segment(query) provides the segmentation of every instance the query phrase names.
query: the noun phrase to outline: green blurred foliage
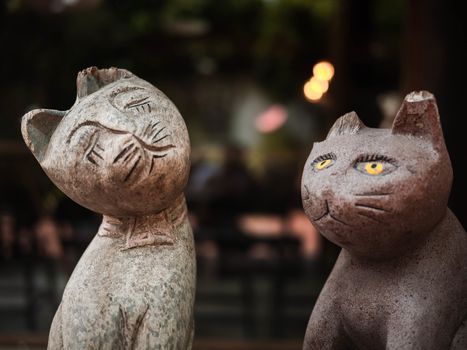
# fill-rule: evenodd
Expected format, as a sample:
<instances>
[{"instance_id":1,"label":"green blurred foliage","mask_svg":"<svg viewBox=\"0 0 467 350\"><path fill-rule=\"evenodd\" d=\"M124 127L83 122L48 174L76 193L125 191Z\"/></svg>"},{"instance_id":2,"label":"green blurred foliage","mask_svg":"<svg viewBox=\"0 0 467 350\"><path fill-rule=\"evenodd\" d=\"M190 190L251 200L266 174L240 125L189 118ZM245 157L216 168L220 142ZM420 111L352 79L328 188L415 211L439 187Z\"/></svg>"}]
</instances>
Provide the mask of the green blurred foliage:
<instances>
[{"instance_id":1,"label":"green blurred foliage","mask_svg":"<svg viewBox=\"0 0 467 350\"><path fill-rule=\"evenodd\" d=\"M0 87L3 120L0 137L19 138L18 119L31 105L50 106L60 109L67 109L74 102L75 88L71 83L79 70L94 65L101 67L118 66L129 69L150 81L184 81L188 79L206 79L206 74L225 78L226 84L231 76L246 75L258 82L274 100L284 102L302 95L303 82L311 76L312 65L318 60L329 58L332 39L331 24L342 1L326 0L176 0L169 1L133 0L78 0L71 6L55 7L59 0L7 0L0 5L0 39L2 50L0 69L4 82ZM396 26L400 24L399 13L402 1L377 0L375 4L376 21L384 24L380 34L385 38L398 32ZM397 50L391 49L390 53L398 59Z\"/></svg>"}]
</instances>

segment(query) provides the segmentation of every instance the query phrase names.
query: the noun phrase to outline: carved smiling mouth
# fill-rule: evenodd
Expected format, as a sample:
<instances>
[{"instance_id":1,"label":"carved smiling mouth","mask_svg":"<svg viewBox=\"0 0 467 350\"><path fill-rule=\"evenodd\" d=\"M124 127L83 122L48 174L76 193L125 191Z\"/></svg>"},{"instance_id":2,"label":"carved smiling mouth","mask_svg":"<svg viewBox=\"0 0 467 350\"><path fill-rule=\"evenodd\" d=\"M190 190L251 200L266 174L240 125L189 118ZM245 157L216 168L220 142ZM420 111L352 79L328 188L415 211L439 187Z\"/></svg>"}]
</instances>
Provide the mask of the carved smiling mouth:
<instances>
[{"instance_id":1,"label":"carved smiling mouth","mask_svg":"<svg viewBox=\"0 0 467 350\"><path fill-rule=\"evenodd\" d=\"M158 138L159 134L166 128L164 127L157 130L155 128L158 126L159 122L149 125L145 128L141 136L136 135L124 130L120 130L108 127L98 122L94 121L85 121L74 128L70 133L67 139L67 143L69 143L76 132L83 127L87 126L91 126L95 127L99 129L105 130L113 134L129 134L136 138L143 147L149 150L154 151L158 151L165 150L162 148L171 147L169 148L175 147L174 145L164 146L157 146L156 144L164 139L170 135L166 134ZM156 131L154 135L150 133ZM148 142L143 140L148 138Z\"/></svg>"},{"instance_id":2,"label":"carved smiling mouth","mask_svg":"<svg viewBox=\"0 0 467 350\"><path fill-rule=\"evenodd\" d=\"M352 226L333 215L329 207L328 201L326 199L325 201L325 211L323 214L316 218L313 218L313 222L317 222L327 217L328 217L334 220L335 221L347 226Z\"/></svg>"},{"instance_id":3,"label":"carved smiling mouth","mask_svg":"<svg viewBox=\"0 0 467 350\"><path fill-rule=\"evenodd\" d=\"M94 121L86 121L75 128L70 134L68 141L69 142L76 131L81 128L87 126L95 127L95 131L90 138L89 145L85 154L85 158L97 167L107 167L109 166L122 169L125 172L121 182L126 182L131 179L137 180L142 179L141 175L146 174L145 178L152 173L156 160L167 156L170 149L175 148L175 145L171 144L160 145L158 144L169 136L168 132L164 132L165 127L158 127L159 122L147 125L141 134L136 135L130 132L111 128ZM119 149L119 153L115 154L110 150L116 149L111 145L114 141ZM117 135L124 138L117 142Z\"/></svg>"},{"instance_id":4,"label":"carved smiling mouth","mask_svg":"<svg viewBox=\"0 0 467 350\"><path fill-rule=\"evenodd\" d=\"M164 152L176 147L171 144L163 146L159 146L148 144L143 140L133 134L130 142L115 158L113 163L116 163L120 158L125 157L123 160L132 165L123 180L125 182L130 179L130 178L137 168L141 160L143 160L143 169L147 167L148 161L150 159L147 175L148 176L152 173L156 159L164 158L168 154Z\"/></svg>"}]
</instances>

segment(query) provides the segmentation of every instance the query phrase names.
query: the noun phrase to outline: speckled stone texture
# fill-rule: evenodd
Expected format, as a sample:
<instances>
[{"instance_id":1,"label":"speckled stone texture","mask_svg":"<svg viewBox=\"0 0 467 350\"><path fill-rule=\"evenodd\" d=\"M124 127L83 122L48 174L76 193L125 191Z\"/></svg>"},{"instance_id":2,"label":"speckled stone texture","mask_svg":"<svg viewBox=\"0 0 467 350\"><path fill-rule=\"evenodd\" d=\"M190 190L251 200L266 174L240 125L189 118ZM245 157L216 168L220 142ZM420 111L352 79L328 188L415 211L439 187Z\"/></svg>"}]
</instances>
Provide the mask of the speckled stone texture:
<instances>
[{"instance_id":1,"label":"speckled stone texture","mask_svg":"<svg viewBox=\"0 0 467 350\"><path fill-rule=\"evenodd\" d=\"M190 349L194 333L193 314L196 269L193 236L187 217L187 212L183 190L188 179L190 146L188 134L183 119L174 105L164 94L150 84L125 70L114 68L100 70L94 67L79 72L77 80L78 97L74 105L66 112L41 109L29 112L22 119L22 131L25 141L51 180L67 195L80 204L103 215L103 221L97 234L81 258L68 283L51 327L48 349Z\"/></svg>"},{"instance_id":2,"label":"speckled stone texture","mask_svg":"<svg viewBox=\"0 0 467 350\"><path fill-rule=\"evenodd\" d=\"M342 247L339 257L316 303L308 325L303 348L320 350L331 349L421 349L426 350L467 349L467 234L447 205L452 179L452 168L445 144L435 99L430 93L422 91L409 94L405 99L391 129L374 129L365 127L353 111L338 119L325 140L314 145L304 169L302 181L302 198L305 211L315 227L329 240Z\"/></svg>"}]
</instances>

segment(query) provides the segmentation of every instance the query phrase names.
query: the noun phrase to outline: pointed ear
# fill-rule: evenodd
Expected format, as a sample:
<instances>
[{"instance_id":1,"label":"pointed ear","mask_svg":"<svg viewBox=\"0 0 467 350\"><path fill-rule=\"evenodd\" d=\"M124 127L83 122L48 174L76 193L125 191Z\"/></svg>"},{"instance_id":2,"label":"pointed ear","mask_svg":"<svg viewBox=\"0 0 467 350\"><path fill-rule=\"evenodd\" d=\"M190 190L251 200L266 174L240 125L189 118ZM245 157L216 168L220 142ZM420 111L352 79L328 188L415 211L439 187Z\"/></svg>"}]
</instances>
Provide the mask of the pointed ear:
<instances>
[{"instance_id":1,"label":"pointed ear","mask_svg":"<svg viewBox=\"0 0 467 350\"><path fill-rule=\"evenodd\" d=\"M350 134L356 134L362 129L366 127L363 123L359 118L356 112L352 111L340 117L334 124L328 133L326 139L341 135Z\"/></svg>"},{"instance_id":2,"label":"pointed ear","mask_svg":"<svg viewBox=\"0 0 467 350\"><path fill-rule=\"evenodd\" d=\"M436 148L444 147L444 140L436 101L433 95L426 91L420 91L418 92L412 92L406 96L392 126L392 133L397 134L410 135L422 137L430 140Z\"/></svg>"},{"instance_id":3,"label":"pointed ear","mask_svg":"<svg viewBox=\"0 0 467 350\"><path fill-rule=\"evenodd\" d=\"M65 113L61 111L42 109L37 109L29 112L23 116L21 126L22 135L26 144L39 162L43 160L49 142L52 135Z\"/></svg>"}]
</instances>

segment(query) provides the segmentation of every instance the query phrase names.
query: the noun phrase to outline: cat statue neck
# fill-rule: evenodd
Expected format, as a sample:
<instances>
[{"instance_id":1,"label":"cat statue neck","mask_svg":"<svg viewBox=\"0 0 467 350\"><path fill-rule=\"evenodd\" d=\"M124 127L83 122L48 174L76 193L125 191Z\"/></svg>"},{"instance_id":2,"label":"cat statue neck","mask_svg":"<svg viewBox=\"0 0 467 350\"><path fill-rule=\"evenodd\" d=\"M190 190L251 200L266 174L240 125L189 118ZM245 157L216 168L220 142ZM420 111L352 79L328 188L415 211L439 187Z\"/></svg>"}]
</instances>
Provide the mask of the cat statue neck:
<instances>
[{"instance_id":1,"label":"cat statue neck","mask_svg":"<svg viewBox=\"0 0 467 350\"><path fill-rule=\"evenodd\" d=\"M183 119L174 104L158 89L126 70L114 68L100 70L92 66L78 74L76 103L66 112L42 109L30 111L22 118L22 133L26 143L48 176L62 191L79 204L103 215L103 221L95 237L81 258L68 282L51 327L48 349L190 349L193 336L193 308L195 288L195 261L193 235L187 217L187 212L183 190L188 180L190 149L189 138Z\"/></svg>"},{"instance_id":2,"label":"cat statue neck","mask_svg":"<svg viewBox=\"0 0 467 350\"><path fill-rule=\"evenodd\" d=\"M343 249L319 297L309 320L303 349L467 349L467 234L447 205L452 179L452 168L444 140L435 99L430 93L423 91L410 93L404 100L391 129L375 129L366 127L353 111L338 119L323 142L315 143L304 168L302 180L302 199L305 212L322 235Z\"/></svg>"}]
</instances>

